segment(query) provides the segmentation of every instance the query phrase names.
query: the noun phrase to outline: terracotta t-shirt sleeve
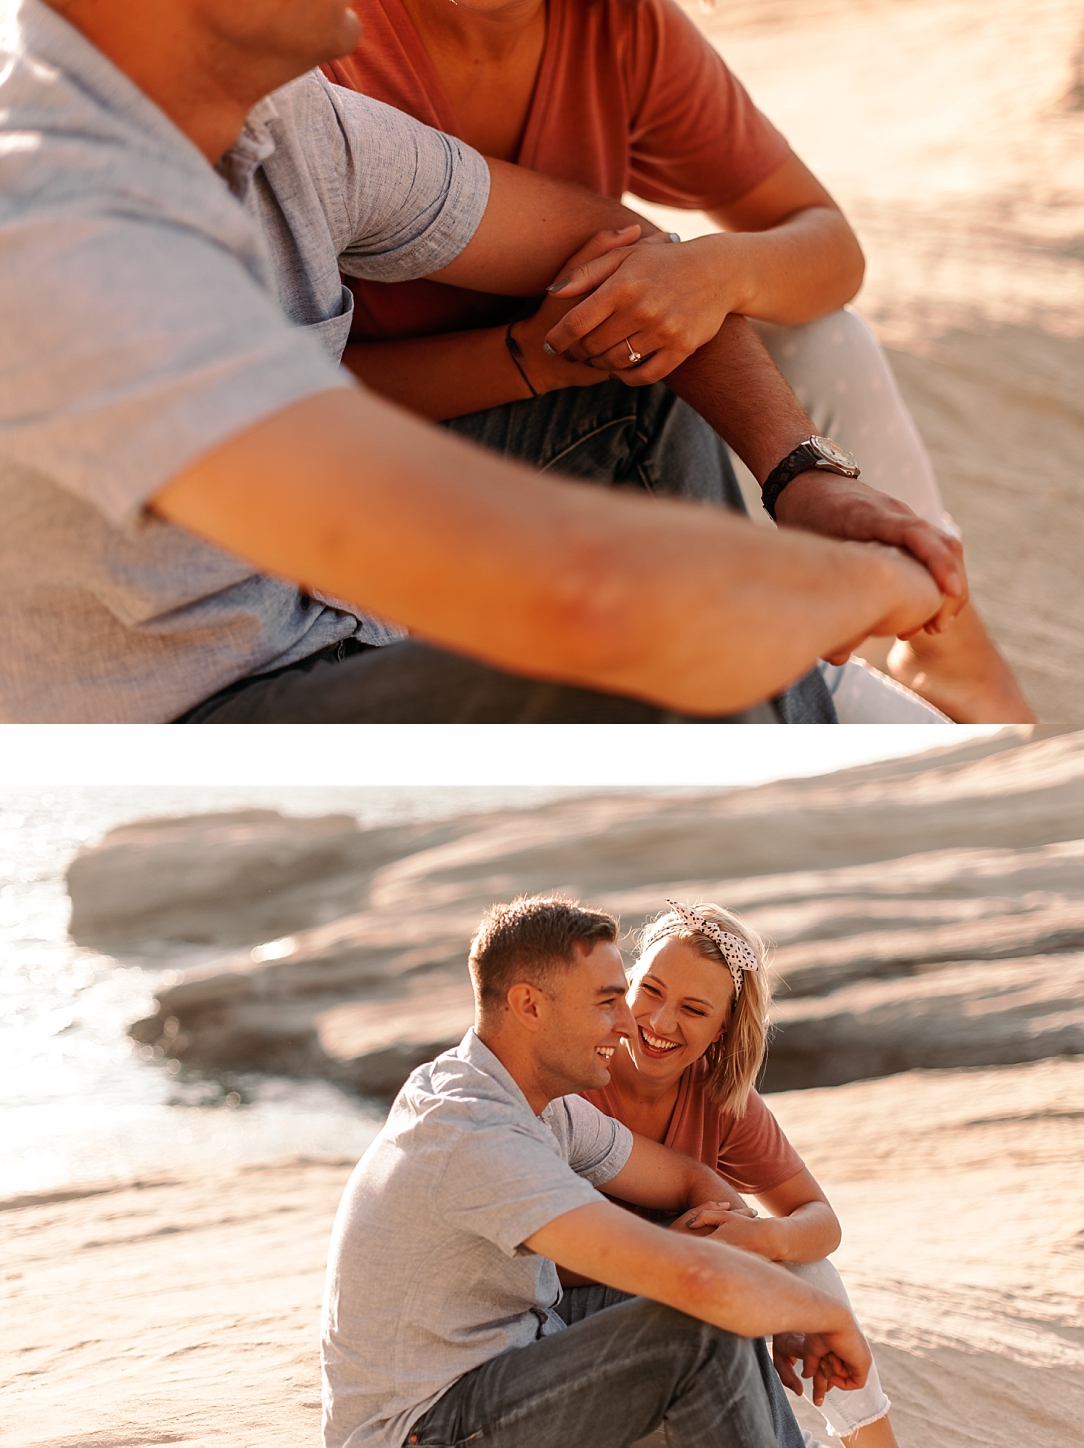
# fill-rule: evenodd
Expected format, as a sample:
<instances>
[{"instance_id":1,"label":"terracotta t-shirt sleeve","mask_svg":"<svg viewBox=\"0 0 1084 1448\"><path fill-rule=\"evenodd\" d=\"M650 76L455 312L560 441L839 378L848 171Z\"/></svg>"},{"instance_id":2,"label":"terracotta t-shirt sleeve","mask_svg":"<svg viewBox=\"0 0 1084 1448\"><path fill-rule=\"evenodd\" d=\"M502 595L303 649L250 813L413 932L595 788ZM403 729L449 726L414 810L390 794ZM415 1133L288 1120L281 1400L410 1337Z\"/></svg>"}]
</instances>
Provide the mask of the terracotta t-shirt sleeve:
<instances>
[{"instance_id":1,"label":"terracotta t-shirt sleeve","mask_svg":"<svg viewBox=\"0 0 1084 1448\"><path fill-rule=\"evenodd\" d=\"M747 194L776 170L790 152L787 141L757 108L714 48L672 0L643 0L636 6L626 69L631 113L628 188L647 201L690 209L713 209Z\"/></svg>"}]
</instances>

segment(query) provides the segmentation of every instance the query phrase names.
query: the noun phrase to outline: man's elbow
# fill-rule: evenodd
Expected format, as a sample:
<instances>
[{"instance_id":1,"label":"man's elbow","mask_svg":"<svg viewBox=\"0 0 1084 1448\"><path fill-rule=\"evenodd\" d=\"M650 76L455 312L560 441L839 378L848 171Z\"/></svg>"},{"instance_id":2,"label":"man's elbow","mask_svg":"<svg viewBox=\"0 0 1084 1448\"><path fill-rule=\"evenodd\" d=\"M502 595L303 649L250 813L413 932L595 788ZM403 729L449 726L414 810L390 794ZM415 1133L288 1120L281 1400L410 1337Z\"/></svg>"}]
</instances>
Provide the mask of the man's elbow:
<instances>
[{"instance_id":1,"label":"man's elbow","mask_svg":"<svg viewBox=\"0 0 1084 1448\"><path fill-rule=\"evenodd\" d=\"M684 1259L673 1276L674 1300L672 1304L689 1315L726 1326L733 1308L733 1281L727 1270L726 1257L729 1250L717 1244L682 1236L680 1240L684 1248Z\"/></svg>"},{"instance_id":2,"label":"man's elbow","mask_svg":"<svg viewBox=\"0 0 1084 1448\"><path fill-rule=\"evenodd\" d=\"M551 671L569 682L598 687L628 688L631 681L650 670L651 632L637 587L636 568L627 550L595 528L575 529L550 556L554 561L536 587L529 608L529 628L534 638L533 655L541 671Z\"/></svg>"}]
</instances>

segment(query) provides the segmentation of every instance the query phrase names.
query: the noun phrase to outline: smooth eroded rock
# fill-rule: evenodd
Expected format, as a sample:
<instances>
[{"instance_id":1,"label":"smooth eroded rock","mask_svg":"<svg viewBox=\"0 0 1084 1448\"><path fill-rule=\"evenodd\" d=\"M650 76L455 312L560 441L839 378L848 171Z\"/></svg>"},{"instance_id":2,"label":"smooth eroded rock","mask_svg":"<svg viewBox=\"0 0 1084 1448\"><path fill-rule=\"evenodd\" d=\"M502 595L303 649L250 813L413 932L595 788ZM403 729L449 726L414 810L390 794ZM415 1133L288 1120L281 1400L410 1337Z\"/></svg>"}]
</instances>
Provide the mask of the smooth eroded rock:
<instances>
[{"instance_id":1,"label":"smooth eroded rock","mask_svg":"<svg viewBox=\"0 0 1084 1448\"><path fill-rule=\"evenodd\" d=\"M73 908L68 932L77 943L108 951L133 951L154 942L224 945L258 942L346 915L366 904L368 883L375 870L423 843L443 839L442 826L417 825L361 830L353 816L292 817L270 810L254 810L140 821L109 832L99 844L81 851L69 867L67 882Z\"/></svg>"}]
</instances>

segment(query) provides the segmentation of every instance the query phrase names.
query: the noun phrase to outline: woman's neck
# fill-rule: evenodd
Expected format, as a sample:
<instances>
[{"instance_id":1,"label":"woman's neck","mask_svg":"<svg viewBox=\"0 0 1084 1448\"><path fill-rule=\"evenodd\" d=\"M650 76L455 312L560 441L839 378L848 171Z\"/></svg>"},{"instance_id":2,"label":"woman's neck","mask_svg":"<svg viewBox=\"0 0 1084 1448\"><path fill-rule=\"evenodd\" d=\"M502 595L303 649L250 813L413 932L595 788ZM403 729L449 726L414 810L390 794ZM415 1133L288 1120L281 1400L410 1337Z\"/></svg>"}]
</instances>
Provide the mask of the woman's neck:
<instances>
[{"instance_id":1,"label":"woman's neck","mask_svg":"<svg viewBox=\"0 0 1084 1448\"><path fill-rule=\"evenodd\" d=\"M463 139L487 156L515 162L523 140L546 41L547 0L512 0L493 9L472 8L469 0L401 0L404 7L439 78Z\"/></svg>"},{"instance_id":2,"label":"woman's neck","mask_svg":"<svg viewBox=\"0 0 1084 1448\"><path fill-rule=\"evenodd\" d=\"M540 24L544 31L546 0L511 0L497 8L474 8L469 0L402 0L403 5L420 37L433 43L442 55L477 64L499 65L508 61Z\"/></svg>"},{"instance_id":3,"label":"woman's neck","mask_svg":"<svg viewBox=\"0 0 1084 1448\"><path fill-rule=\"evenodd\" d=\"M625 1117L632 1130L661 1142L666 1136L677 1100L680 1086L680 1075L673 1080L661 1082L647 1078L639 1072L627 1048L620 1046L613 1056L610 1069L612 1087L620 1097Z\"/></svg>"}]
</instances>

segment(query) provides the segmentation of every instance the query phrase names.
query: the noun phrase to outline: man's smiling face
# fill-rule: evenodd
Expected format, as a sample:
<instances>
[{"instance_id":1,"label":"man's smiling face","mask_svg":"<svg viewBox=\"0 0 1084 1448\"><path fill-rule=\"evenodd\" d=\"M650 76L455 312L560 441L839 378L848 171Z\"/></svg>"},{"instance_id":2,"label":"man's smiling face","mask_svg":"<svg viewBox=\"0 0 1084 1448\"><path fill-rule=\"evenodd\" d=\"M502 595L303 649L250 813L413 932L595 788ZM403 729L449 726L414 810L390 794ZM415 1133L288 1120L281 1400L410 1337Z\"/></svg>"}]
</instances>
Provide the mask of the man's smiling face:
<instances>
[{"instance_id":1,"label":"man's smiling face","mask_svg":"<svg viewBox=\"0 0 1084 1448\"><path fill-rule=\"evenodd\" d=\"M547 1079L554 1096L603 1087L610 1081L609 1065L617 1046L633 1029L632 1017L625 1000L626 982L621 954L613 943L598 943L588 952L580 952L575 964L556 973L544 1027L535 1040L536 1064Z\"/></svg>"}]
</instances>

